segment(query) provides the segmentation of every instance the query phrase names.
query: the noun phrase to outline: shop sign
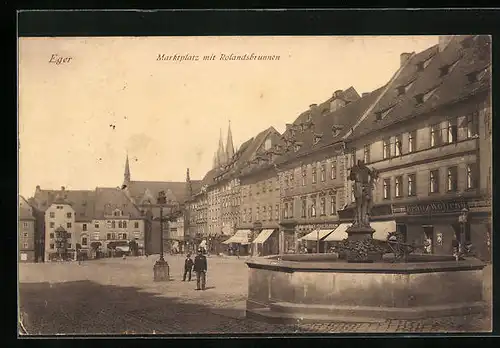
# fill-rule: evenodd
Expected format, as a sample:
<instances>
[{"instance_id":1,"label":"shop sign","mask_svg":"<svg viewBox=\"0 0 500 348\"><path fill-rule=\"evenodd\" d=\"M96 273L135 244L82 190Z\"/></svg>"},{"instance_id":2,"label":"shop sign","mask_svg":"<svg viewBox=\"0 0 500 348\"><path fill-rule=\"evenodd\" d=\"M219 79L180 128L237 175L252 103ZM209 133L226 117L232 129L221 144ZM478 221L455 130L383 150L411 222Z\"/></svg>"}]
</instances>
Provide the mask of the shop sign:
<instances>
[{"instance_id":1,"label":"shop sign","mask_svg":"<svg viewBox=\"0 0 500 348\"><path fill-rule=\"evenodd\" d=\"M412 204L406 206L406 213L409 215L420 215L432 213L439 213L460 212L463 208L469 209L467 202L463 201L438 201L434 202L421 204Z\"/></svg>"},{"instance_id":2,"label":"shop sign","mask_svg":"<svg viewBox=\"0 0 500 348\"><path fill-rule=\"evenodd\" d=\"M333 230L334 229L338 227L338 224L330 224L332 223L323 224L318 223L313 225L314 224L301 225L297 227L301 230L313 230L317 228L322 230L331 229Z\"/></svg>"}]
</instances>

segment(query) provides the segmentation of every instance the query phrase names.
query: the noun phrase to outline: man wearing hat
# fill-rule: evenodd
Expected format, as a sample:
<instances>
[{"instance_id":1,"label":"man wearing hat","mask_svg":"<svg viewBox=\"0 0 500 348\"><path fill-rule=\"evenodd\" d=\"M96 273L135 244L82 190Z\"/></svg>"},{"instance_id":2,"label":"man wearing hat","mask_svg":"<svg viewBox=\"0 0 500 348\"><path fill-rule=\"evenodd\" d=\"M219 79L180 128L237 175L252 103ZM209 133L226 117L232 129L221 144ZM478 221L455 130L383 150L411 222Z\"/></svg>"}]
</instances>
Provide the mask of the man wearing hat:
<instances>
[{"instance_id":1,"label":"man wearing hat","mask_svg":"<svg viewBox=\"0 0 500 348\"><path fill-rule=\"evenodd\" d=\"M205 290L206 278L207 266L207 262L206 258L203 254L203 250L199 247L197 256L195 257L193 270L196 272L197 289L195 290L200 290L200 280L201 282L201 290Z\"/></svg>"}]
</instances>

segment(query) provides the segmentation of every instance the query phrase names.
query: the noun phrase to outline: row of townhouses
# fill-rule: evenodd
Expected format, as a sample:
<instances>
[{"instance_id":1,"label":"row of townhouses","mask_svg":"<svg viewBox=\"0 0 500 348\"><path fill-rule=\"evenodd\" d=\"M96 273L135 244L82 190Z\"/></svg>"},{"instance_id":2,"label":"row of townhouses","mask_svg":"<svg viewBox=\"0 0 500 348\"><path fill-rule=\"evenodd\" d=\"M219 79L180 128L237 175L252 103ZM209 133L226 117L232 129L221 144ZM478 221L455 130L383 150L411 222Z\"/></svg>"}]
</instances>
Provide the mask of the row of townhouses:
<instances>
[{"instance_id":1,"label":"row of townhouses","mask_svg":"<svg viewBox=\"0 0 500 348\"><path fill-rule=\"evenodd\" d=\"M420 244L430 240L433 253L450 253L453 238L465 230L466 241L472 243L479 257L490 259L492 166L491 117L491 37L470 36L439 36L439 43L422 52L401 53L399 68L387 83L372 92L359 94L353 87L335 91L330 98L318 104L312 104L280 133L274 127L269 127L236 148L233 144L230 124L225 145L221 134L211 170L200 180L191 180L188 168L185 182L132 181L128 156L121 188L97 188L93 191L43 190L37 187L34 196L26 201L20 197L19 222L20 260L47 259L57 251L58 233L70 236L67 244L71 250L78 244L91 251L96 244L105 249L109 241L136 240L144 253L157 253L161 242L166 249L189 250L201 245L216 253L231 249L258 254L297 252L301 241L312 239L312 248L324 252L327 246L346 237L345 230L354 218L354 202L352 184L348 177L350 168L360 160L378 171L371 219L376 238L384 239L388 232L399 231L410 242ZM163 241L160 236L159 208L153 206L160 191L166 192L167 198L183 210L184 215L173 222L163 225ZM460 217L466 211L467 224Z\"/></svg>"},{"instance_id":2,"label":"row of townhouses","mask_svg":"<svg viewBox=\"0 0 500 348\"><path fill-rule=\"evenodd\" d=\"M354 215L352 182L348 179L349 169L359 160L376 169L379 175L374 194L375 203L371 214L375 235L383 239L387 232L400 231L408 241L420 244L430 240L433 253L450 253L453 236L458 237L464 222L458 218L466 212L465 240L472 243L479 257L489 258L491 234L491 146L491 38L487 36L439 36L439 43L422 52L401 53L399 68L385 85L371 92L359 94L353 87L335 91L329 99L319 104L313 104L292 123L287 125L283 134L270 127L244 143L234 152L230 130L225 151L221 137L212 168L201 181L199 190L195 190L186 203L186 235L203 237L216 252L221 243L240 245L259 253L296 252L301 238L316 230L316 238L324 242L341 240Z\"/></svg>"}]
</instances>

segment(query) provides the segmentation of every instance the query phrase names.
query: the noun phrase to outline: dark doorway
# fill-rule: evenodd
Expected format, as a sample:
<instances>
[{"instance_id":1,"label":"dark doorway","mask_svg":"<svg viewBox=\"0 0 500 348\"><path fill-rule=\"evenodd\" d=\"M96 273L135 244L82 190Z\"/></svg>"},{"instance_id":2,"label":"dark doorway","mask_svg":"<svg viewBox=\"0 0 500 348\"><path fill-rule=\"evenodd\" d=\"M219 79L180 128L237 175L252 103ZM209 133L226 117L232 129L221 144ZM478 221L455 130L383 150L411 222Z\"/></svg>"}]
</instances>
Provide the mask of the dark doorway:
<instances>
[{"instance_id":1,"label":"dark doorway","mask_svg":"<svg viewBox=\"0 0 500 348\"><path fill-rule=\"evenodd\" d=\"M404 243L407 243L407 226L404 224L398 224L397 223L396 228L397 233L401 235Z\"/></svg>"}]
</instances>

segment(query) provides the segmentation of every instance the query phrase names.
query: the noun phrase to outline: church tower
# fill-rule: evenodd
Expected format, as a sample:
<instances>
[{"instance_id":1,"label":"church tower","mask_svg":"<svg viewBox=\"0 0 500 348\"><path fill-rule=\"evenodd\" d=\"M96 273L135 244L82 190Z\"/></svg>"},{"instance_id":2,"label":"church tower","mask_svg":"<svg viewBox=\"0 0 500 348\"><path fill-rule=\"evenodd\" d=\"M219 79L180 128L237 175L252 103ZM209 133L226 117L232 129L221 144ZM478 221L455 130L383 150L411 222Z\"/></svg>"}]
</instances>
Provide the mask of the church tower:
<instances>
[{"instance_id":1,"label":"church tower","mask_svg":"<svg viewBox=\"0 0 500 348\"><path fill-rule=\"evenodd\" d=\"M220 131L219 147L218 145L217 157L218 167L222 167L223 166L227 163L226 154L225 150L224 149L223 139L222 132L222 128Z\"/></svg>"},{"instance_id":2,"label":"church tower","mask_svg":"<svg viewBox=\"0 0 500 348\"><path fill-rule=\"evenodd\" d=\"M186 177L186 195L187 199L189 199L191 198L193 193L192 188L192 184L190 179L190 175L189 168L187 168Z\"/></svg>"},{"instance_id":3,"label":"church tower","mask_svg":"<svg viewBox=\"0 0 500 348\"><path fill-rule=\"evenodd\" d=\"M122 187L122 189L124 189L129 186L131 179L129 163L128 153L127 152L126 158L124 174L124 179Z\"/></svg>"},{"instance_id":4,"label":"church tower","mask_svg":"<svg viewBox=\"0 0 500 348\"><path fill-rule=\"evenodd\" d=\"M227 133L226 152L227 162L229 162L232 158L233 157L235 152L233 142L231 128L231 123L229 120L228 135Z\"/></svg>"}]
</instances>

